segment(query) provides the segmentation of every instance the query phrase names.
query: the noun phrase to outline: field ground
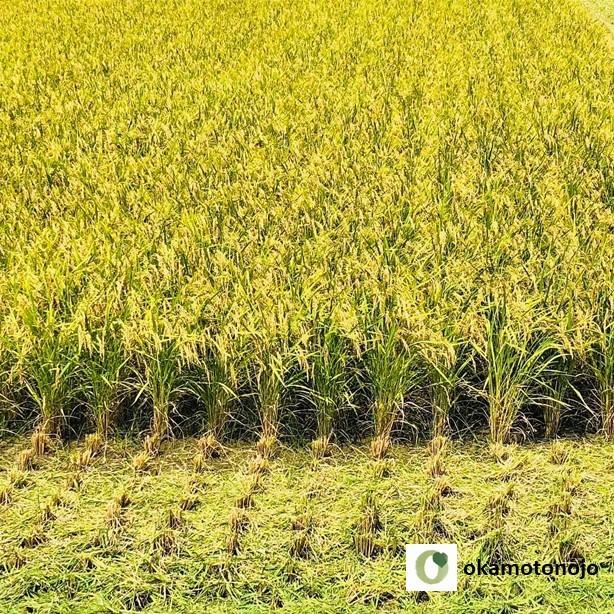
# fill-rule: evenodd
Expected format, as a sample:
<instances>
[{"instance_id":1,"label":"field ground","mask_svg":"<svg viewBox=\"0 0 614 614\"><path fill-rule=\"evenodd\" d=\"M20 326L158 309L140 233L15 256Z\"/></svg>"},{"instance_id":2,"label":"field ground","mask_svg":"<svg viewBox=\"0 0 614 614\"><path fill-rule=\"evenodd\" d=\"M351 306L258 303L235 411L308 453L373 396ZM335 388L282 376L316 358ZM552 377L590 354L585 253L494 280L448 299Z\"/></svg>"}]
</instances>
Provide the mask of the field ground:
<instances>
[{"instance_id":1,"label":"field ground","mask_svg":"<svg viewBox=\"0 0 614 614\"><path fill-rule=\"evenodd\" d=\"M314 465L305 451L285 450L271 462L243 513L245 524L237 554L227 554L233 510L246 491L254 447L234 447L196 474L193 470L197 447L192 439L169 444L147 473L134 473L129 458L139 450L124 442L112 444L82 475L80 486L68 488L76 446L63 446L27 476L27 483L13 490L10 503L0 508L0 546L3 556L0 584L0 608L4 611L71 612L149 608L153 611L269 611L273 605L290 612L392 611L503 612L607 612L614 598L614 573L604 567L596 578L548 580L531 576L515 579L459 577L461 591L448 595L433 593L419 604L404 589L404 545L423 537L426 500L437 484L446 484L439 504L433 506L435 533L458 545L461 563L489 556L488 540L499 535L501 549L511 561L521 562L576 557L606 565L614 563L614 539L611 502L614 496L614 446L595 438L509 448L509 458L494 459L486 446L459 442L448 448L437 478L430 475L426 448L395 446L388 461L371 461L365 448L338 448L330 458ZM370 558L356 552L355 537L366 498L375 506L380 520ZM296 548L298 518L313 519L304 551ZM109 504L124 493L128 497L115 529L109 519ZM15 441L2 452L2 466L8 467L25 442ZM558 520L553 515L557 504L565 501L565 489L571 494L571 506ZM497 533L497 501L509 495L509 505L502 506L502 536ZM192 509L172 515L180 507Z\"/></svg>"}]
</instances>

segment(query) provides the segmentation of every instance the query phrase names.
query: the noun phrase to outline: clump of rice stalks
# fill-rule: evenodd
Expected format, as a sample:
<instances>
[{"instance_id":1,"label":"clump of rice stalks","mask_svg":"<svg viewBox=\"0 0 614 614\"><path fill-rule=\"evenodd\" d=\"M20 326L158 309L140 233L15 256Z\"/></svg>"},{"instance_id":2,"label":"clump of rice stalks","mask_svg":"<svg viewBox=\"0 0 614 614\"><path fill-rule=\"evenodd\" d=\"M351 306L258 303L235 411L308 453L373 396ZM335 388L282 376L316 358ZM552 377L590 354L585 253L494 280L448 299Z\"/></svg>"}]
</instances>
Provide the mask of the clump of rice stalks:
<instances>
[{"instance_id":1,"label":"clump of rice stalks","mask_svg":"<svg viewBox=\"0 0 614 614\"><path fill-rule=\"evenodd\" d=\"M66 485L67 490L78 490L81 486L83 479L82 472L78 469L68 477Z\"/></svg>"},{"instance_id":2,"label":"clump of rice stalks","mask_svg":"<svg viewBox=\"0 0 614 614\"><path fill-rule=\"evenodd\" d=\"M144 441L145 450L153 456L157 455L161 442L170 435L171 420L171 411L179 397L188 391L182 371L181 346L178 339L169 337L166 330L167 326L164 314L159 312L154 308L148 308L144 315L145 339L138 338L139 350L139 365L134 374L138 382L138 395L145 393L151 401L153 408L150 434Z\"/></svg>"},{"instance_id":3,"label":"clump of rice stalks","mask_svg":"<svg viewBox=\"0 0 614 614\"><path fill-rule=\"evenodd\" d=\"M569 492L572 496L576 495L579 487L582 481L579 475L575 473L570 470L563 473L561 480L561 491L565 492Z\"/></svg>"},{"instance_id":4,"label":"clump of rice stalks","mask_svg":"<svg viewBox=\"0 0 614 614\"><path fill-rule=\"evenodd\" d=\"M235 504L237 508L246 509L253 507L254 497L255 493L260 489L262 474L258 473L249 473L243 480L240 489L240 494L237 499Z\"/></svg>"},{"instance_id":5,"label":"clump of rice stalks","mask_svg":"<svg viewBox=\"0 0 614 614\"><path fill-rule=\"evenodd\" d=\"M13 486L9 484L4 486L0 489L0 505L5 506L10 504L12 500L13 490Z\"/></svg>"},{"instance_id":6,"label":"clump of rice stalks","mask_svg":"<svg viewBox=\"0 0 614 614\"><path fill-rule=\"evenodd\" d=\"M34 431L31 437L31 448L34 455L39 457L44 455L52 449L52 444L50 434L39 428Z\"/></svg>"},{"instance_id":7,"label":"clump of rice stalks","mask_svg":"<svg viewBox=\"0 0 614 614\"><path fill-rule=\"evenodd\" d=\"M85 441L85 449L93 458L97 456L102 452L105 445L105 439L100 433L96 432L87 435Z\"/></svg>"},{"instance_id":8,"label":"clump of rice stalks","mask_svg":"<svg viewBox=\"0 0 614 614\"><path fill-rule=\"evenodd\" d=\"M429 442L427 447L430 457L427 462L427 474L432 478L437 478L442 476L446 473L445 464L445 457L448 440L443 436L437 436Z\"/></svg>"},{"instance_id":9,"label":"clump of rice stalks","mask_svg":"<svg viewBox=\"0 0 614 614\"><path fill-rule=\"evenodd\" d=\"M254 494L259 491L262 487L262 482L265 472L261 471L255 471L247 474L246 487L246 491Z\"/></svg>"},{"instance_id":10,"label":"clump of rice stalks","mask_svg":"<svg viewBox=\"0 0 614 614\"><path fill-rule=\"evenodd\" d=\"M423 502L416 516L415 523L415 528L416 534L422 541L427 542L439 539L446 539L451 538L452 534L448 525L442 515L442 506L440 501L435 506L433 500L429 503ZM437 495L439 498L443 495Z\"/></svg>"},{"instance_id":11,"label":"clump of rice stalks","mask_svg":"<svg viewBox=\"0 0 614 614\"><path fill-rule=\"evenodd\" d=\"M507 445L500 442L491 442L489 445L489 451L492 458L498 463L503 464L511 461L513 452L516 448L512 445L508 444Z\"/></svg>"},{"instance_id":12,"label":"clump of rice stalks","mask_svg":"<svg viewBox=\"0 0 614 614\"><path fill-rule=\"evenodd\" d=\"M541 404L543 409L545 428L545 436L548 440L557 436L563 412L568 406L565 397L570 386L570 379L573 367L573 362L571 356L558 347L552 350L554 356L551 360L551 365L549 369L549 373L545 375L544 380L545 390Z\"/></svg>"},{"instance_id":13,"label":"clump of rice stalks","mask_svg":"<svg viewBox=\"0 0 614 614\"><path fill-rule=\"evenodd\" d=\"M204 460L219 458L222 452L222 447L215 435L211 431L198 440L199 451Z\"/></svg>"},{"instance_id":14,"label":"clump of rice stalks","mask_svg":"<svg viewBox=\"0 0 614 614\"><path fill-rule=\"evenodd\" d=\"M32 449L28 447L28 449L23 450L19 453L17 461L17 468L21 471L29 471L34 469L36 465L36 461L37 457Z\"/></svg>"},{"instance_id":15,"label":"clump of rice stalks","mask_svg":"<svg viewBox=\"0 0 614 614\"><path fill-rule=\"evenodd\" d=\"M116 496L115 500L121 509L125 509L126 508L131 504L131 500L130 497L126 491L122 491L119 495Z\"/></svg>"},{"instance_id":16,"label":"clump of rice stalks","mask_svg":"<svg viewBox=\"0 0 614 614\"><path fill-rule=\"evenodd\" d=\"M154 551L159 553L163 556L170 556L178 552L178 546L176 534L172 529L163 529L157 533L153 540L152 545Z\"/></svg>"},{"instance_id":17,"label":"clump of rice stalks","mask_svg":"<svg viewBox=\"0 0 614 614\"><path fill-rule=\"evenodd\" d=\"M558 380L553 383L552 387L542 402L545 426L545 437L550 440L557 435L561 419L562 410L566 405L563 399L565 392L563 384Z\"/></svg>"},{"instance_id":18,"label":"clump of rice stalks","mask_svg":"<svg viewBox=\"0 0 614 614\"><path fill-rule=\"evenodd\" d=\"M35 548L40 545L44 543L47 539L47 535L46 530L44 525L38 522L33 528L31 532L20 540L19 544L21 548Z\"/></svg>"},{"instance_id":19,"label":"clump of rice stalks","mask_svg":"<svg viewBox=\"0 0 614 614\"><path fill-rule=\"evenodd\" d=\"M127 360L122 342L121 321L118 316L125 314L111 312L118 304L122 304L121 298L115 302L115 296L109 296L100 315L100 320L86 338L86 347L80 363L83 367L83 389L93 416L95 431L91 436L92 440L90 445L93 455L97 455L116 422L121 388L125 385ZM106 293L113 293L118 289L109 287Z\"/></svg>"},{"instance_id":20,"label":"clump of rice stalks","mask_svg":"<svg viewBox=\"0 0 614 614\"><path fill-rule=\"evenodd\" d=\"M415 524L416 535L424 542L434 541L440 539L451 539L452 535L451 529L439 510L431 510L421 507L416 515Z\"/></svg>"},{"instance_id":21,"label":"clump of rice stalks","mask_svg":"<svg viewBox=\"0 0 614 614\"><path fill-rule=\"evenodd\" d=\"M344 407L348 404L349 394L347 379L347 362L348 350L347 343L343 337L330 322L323 322L319 321L314 331L314 350L310 357L310 369L309 378L311 385L310 396L316 412L317 430L317 436L311 445L314 458L320 459L330 454L330 443L335 425Z\"/></svg>"},{"instance_id":22,"label":"clump of rice stalks","mask_svg":"<svg viewBox=\"0 0 614 614\"><path fill-rule=\"evenodd\" d=\"M74 564L74 569L78 571L85 572L90 571L96 568L96 564L94 560L90 555L85 554L78 557Z\"/></svg>"},{"instance_id":23,"label":"clump of rice stalks","mask_svg":"<svg viewBox=\"0 0 614 614\"><path fill-rule=\"evenodd\" d=\"M83 470L90 466L94 459L94 455L90 448L86 448L79 452L74 460L74 465L77 470Z\"/></svg>"},{"instance_id":24,"label":"clump of rice stalks","mask_svg":"<svg viewBox=\"0 0 614 614\"><path fill-rule=\"evenodd\" d=\"M311 542L311 537L314 527L313 517L306 513L297 516L292 523L292 529L295 534L290 549L290 553L293 558L306 559L310 556L312 551Z\"/></svg>"},{"instance_id":25,"label":"clump of rice stalks","mask_svg":"<svg viewBox=\"0 0 614 614\"><path fill-rule=\"evenodd\" d=\"M555 553L555 558L557 562L568 563L576 563L581 564L585 559L584 553L581 544L580 536L573 532L566 531L559 536L556 544Z\"/></svg>"},{"instance_id":26,"label":"clump of rice stalks","mask_svg":"<svg viewBox=\"0 0 614 614\"><path fill-rule=\"evenodd\" d=\"M437 512L441 511L443 506L442 497L443 493L440 487L442 480L437 480L431 485L430 485L421 497L420 508L427 512Z\"/></svg>"},{"instance_id":27,"label":"clump of rice stalks","mask_svg":"<svg viewBox=\"0 0 614 614\"><path fill-rule=\"evenodd\" d=\"M433 491L438 496L436 497L440 499L444 497L448 497L454 494L454 490L448 480L444 477L439 477L434 480L433 486Z\"/></svg>"},{"instance_id":28,"label":"clump of rice stalks","mask_svg":"<svg viewBox=\"0 0 614 614\"><path fill-rule=\"evenodd\" d=\"M189 493L195 495L205 490L209 484L207 480L198 472L194 472L191 476L188 483L188 487Z\"/></svg>"},{"instance_id":29,"label":"clump of rice stalks","mask_svg":"<svg viewBox=\"0 0 614 614\"><path fill-rule=\"evenodd\" d=\"M127 493L124 491L115 497L109 504L106 511L105 519L108 528L113 529L120 529L123 523L123 513L130 503L130 499Z\"/></svg>"},{"instance_id":30,"label":"clump of rice stalks","mask_svg":"<svg viewBox=\"0 0 614 614\"><path fill-rule=\"evenodd\" d=\"M567 527L569 519L572 513L572 495L568 492L562 492L550 505L548 509L548 517L550 525L550 532L554 534Z\"/></svg>"},{"instance_id":31,"label":"clump of rice stalks","mask_svg":"<svg viewBox=\"0 0 614 614\"><path fill-rule=\"evenodd\" d=\"M370 341L364 356L364 364L372 399L372 404L375 427L375 436L371 443L371 453L374 458L380 459L385 457L390 446L392 430L402 411L406 394L417 384L420 373L419 371L417 357L408 344L401 338L396 325L383 326L383 332L374 335Z\"/></svg>"},{"instance_id":32,"label":"clump of rice stalks","mask_svg":"<svg viewBox=\"0 0 614 614\"><path fill-rule=\"evenodd\" d=\"M264 475L270 471L271 464L269 459L259 454L256 457L250 460L248 468L248 472L254 474L258 476Z\"/></svg>"},{"instance_id":33,"label":"clump of rice stalks","mask_svg":"<svg viewBox=\"0 0 614 614\"><path fill-rule=\"evenodd\" d=\"M162 344L154 354L148 356L146 363L146 379L153 403L153 414L151 442L156 453L159 449L160 441L168 435L170 430L170 410L172 397L177 391L178 367L178 352L174 343L168 342Z\"/></svg>"},{"instance_id":34,"label":"clump of rice stalks","mask_svg":"<svg viewBox=\"0 0 614 614\"><path fill-rule=\"evenodd\" d=\"M392 459L383 458L373 461L373 475L377 478L388 478L392 473L393 464L391 460Z\"/></svg>"},{"instance_id":35,"label":"clump of rice stalks","mask_svg":"<svg viewBox=\"0 0 614 614\"><path fill-rule=\"evenodd\" d=\"M280 352L266 350L256 369L256 382L258 402L258 409L261 425L261 436L256 445L257 453L266 459L271 459L276 455L277 447L277 437L279 425L279 414L281 395L284 384L284 377L287 367Z\"/></svg>"},{"instance_id":36,"label":"clump of rice stalks","mask_svg":"<svg viewBox=\"0 0 614 614\"><path fill-rule=\"evenodd\" d=\"M253 492L246 492L238 497L235 504L237 508L242 509L248 509L252 507L253 503Z\"/></svg>"},{"instance_id":37,"label":"clump of rice stalks","mask_svg":"<svg viewBox=\"0 0 614 614\"><path fill-rule=\"evenodd\" d=\"M142 472L146 471L149 467L151 463L152 459L152 455L145 451L141 451L133 457L132 461L133 469L137 472Z\"/></svg>"},{"instance_id":38,"label":"clump of rice stalks","mask_svg":"<svg viewBox=\"0 0 614 614\"><path fill-rule=\"evenodd\" d=\"M50 503L48 501L43 507L41 512L40 521L42 525L52 522L57 518Z\"/></svg>"},{"instance_id":39,"label":"clump of rice stalks","mask_svg":"<svg viewBox=\"0 0 614 614\"><path fill-rule=\"evenodd\" d=\"M484 393L488 402L489 412L490 438L493 443L502 444L509 441L512 429L522 407L530 400L538 400L535 391L544 389L544 381L556 355L557 345L540 331L533 319L533 325L527 328L519 321L512 322L509 316L506 298L504 297L496 301L492 299L486 310L484 345L476 344L476 349L485 362L486 368L485 388Z\"/></svg>"},{"instance_id":40,"label":"clump of rice stalks","mask_svg":"<svg viewBox=\"0 0 614 614\"><path fill-rule=\"evenodd\" d=\"M37 460L51 450L52 445L50 435L39 426L33 433L31 437L31 443L30 447L20 452L17 459L17 468L21 471L30 471L36 468L37 464Z\"/></svg>"},{"instance_id":41,"label":"clump of rice stalks","mask_svg":"<svg viewBox=\"0 0 614 614\"><path fill-rule=\"evenodd\" d=\"M548 517L550 533L554 535L567 529L573 512L573 498L577 491L579 484L579 480L577 476L568 471L564 471L560 478L557 491L548 509L547 517Z\"/></svg>"},{"instance_id":42,"label":"clump of rice stalks","mask_svg":"<svg viewBox=\"0 0 614 614\"><path fill-rule=\"evenodd\" d=\"M599 402L600 406L602 429L605 436L609 440L614 439L614 299L611 293L601 296L596 308L593 327L593 340L589 360L593 374L598 383Z\"/></svg>"},{"instance_id":43,"label":"clump of rice stalks","mask_svg":"<svg viewBox=\"0 0 614 614\"><path fill-rule=\"evenodd\" d=\"M517 480L521 474L524 466L522 458L515 458L511 456L506 460L498 463L499 467L497 472L495 474L494 479L501 482L512 482Z\"/></svg>"},{"instance_id":44,"label":"clump of rice stalks","mask_svg":"<svg viewBox=\"0 0 614 614\"><path fill-rule=\"evenodd\" d=\"M206 348L203 356L199 356L193 365L194 372L187 383L188 389L204 404L206 415L206 432L199 442L203 456L207 459L220 457L222 450L221 442L224 435L224 429L229 417L231 403L236 397L237 375L236 368L237 358L229 332L224 329L222 334L205 339Z\"/></svg>"},{"instance_id":45,"label":"clump of rice stalks","mask_svg":"<svg viewBox=\"0 0 614 614\"><path fill-rule=\"evenodd\" d=\"M114 499L109 504L106 511L105 518L106 525L110 528L115 529L119 528L121 526L122 516L122 509Z\"/></svg>"},{"instance_id":46,"label":"clump of rice stalks","mask_svg":"<svg viewBox=\"0 0 614 614\"><path fill-rule=\"evenodd\" d=\"M446 472L445 462L445 458L443 454L440 453L433 456L428 460L427 465L427 474L432 478L437 478L443 476Z\"/></svg>"},{"instance_id":47,"label":"clump of rice stalks","mask_svg":"<svg viewBox=\"0 0 614 614\"><path fill-rule=\"evenodd\" d=\"M330 443L330 438L326 438L318 437L312 441L310 445L314 459L319 460L328 456L331 454Z\"/></svg>"},{"instance_id":48,"label":"clump of rice stalks","mask_svg":"<svg viewBox=\"0 0 614 614\"><path fill-rule=\"evenodd\" d=\"M189 494L182 499L179 504L180 511L192 511L198 507L199 503L199 498L194 494Z\"/></svg>"},{"instance_id":49,"label":"clump of rice stalks","mask_svg":"<svg viewBox=\"0 0 614 614\"><path fill-rule=\"evenodd\" d=\"M545 436L548 440L557 436L563 412L569 407L565 397L571 387L571 381L575 364L574 349L571 341L574 335L575 304L569 300L566 310L559 319L558 324L555 329L556 344L548 351L545 359L549 364L542 378L544 389L543 397L540 401L543 411L545 427Z\"/></svg>"},{"instance_id":50,"label":"clump of rice stalks","mask_svg":"<svg viewBox=\"0 0 614 614\"><path fill-rule=\"evenodd\" d=\"M507 541L504 529L501 527L490 531L481 538L479 546L479 559L487 565L495 565L499 566L511 560L512 553Z\"/></svg>"},{"instance_id":51,"label":"clump of rice stalks","mask_svg":"<svg viewBox=\"0 0 614 614\"><path fill-rule=\"evenodd\" d=\"M442 477L437 477L429 486L421 497L420 506L415 521L416 533L425 542L427 542L438 539L450 538L452 533L442 514L443 510L443 498L452 494L452 490L447 480Z\"/></svg>"},{"instance_id":52,"label":"clump of rice stalks","mask_svg":"<svg viewBox=\"0 0 614 614\"><path fill-rule=\"evenodd\" d=\"M24 364L24 383L39 412L40 420L37 431L43 435L59 435L65 419L65 409L70 406L76 387L77 374L80 369L78 347L69 329L62 320L61 310L52 308L56 299L48 296L49 308L40 308L35 300L20 306L25 308L20 315L23 325L22 336L19 341L21 358ZM37 455L39 448L33 442L33 447ZM74 282L66 280L69 286Z\"/></svg>"},{"instance_id":53,"label":"clump of rice stalks","mask_svg":"<svg viewBox=\"0 0 614 614\"><path fill-rule=\"evenodd\" d=\"M448 438L445 436L439 435L434 437L428 442L427 447L427 453L432 456L435 456L439 454L443 454L446 450L448 446L449 442Z\"/></svg>"},{"instance_id":54,"label":"clump of rice stalks","mask_svg":"<svg viewBox=\"0 0 614 614\"><path fill-rule=\"evenodd\" d=\"M27 559L23 552L19 549L16 548L6 554L4 560L0 564L0 571L6 573L10 573L23 567L27 563Z\"/></svg>"},{"instance_id":55,"label":"clump of rice stalks","mask_svg":"<svg viewBox=\"0 0 614 614\"><path fill-rule=\"evenodd\" d=\"M229 524L231 532L241 534L247 529L249 522L249 518L244 508L235 507L231 511L229 519Z\"/></svg>"},{"instance_id":56,"label":"clump of rice stalks","mask_svg":"<svg viewBox=\"0 0 614 614\"><path fill-rule=\"evenodd\" d=\"M183 518L181 509L171 507L163 517L158 530L152 542L153 551L161 556L170 556L179 552L177 537L177 532L183 525Z\"/></svg>"},{"instance_id":57,"label":"clump of rice stalks","mask_svg":"<svg viewBox=\"0 0 614 614\"><path fill-rule=\"evenodd\" d=\"M549 457L552 464L558 465L562 465L566 463L569 457L569 451L563 443L559 441L555 441L550 449L550 453Z\"/></svg>"},{"instance_id":58,"label":"clump of rice stalks","mask_svg":"<svg viewBox=\"0 0 614 614\"><path fill-rule=\"evenodd\" d=\"M143 443L143 451L149 456L153 458L159 454L161 445L162 439L159 433L153 433L145 436Z\"/></svg>"},{"instance_id":59,"label":"clump of rice stalks","mask_svg":"<svg viewBox=\"0 0 614 614\"><path fill-rule=\"evenodd\" d=\"M195 457L194 462L193 469L194 473L198 474L202 473L207 470L207 462L199 452Z\"/></svg>"},{"instance_id":60,"label":"clump of rice stalks","mask_svg":"<svg viewBox=\"0 0 614 614\"><path fill-rule=\"evenodd\" d=\"M381 547L375 542L375 535L359 531L354 536L354 545L356 552L366 558L374 558L379 554Z\"/></svg>"},{"instance_id":61,"label":"clump of rice stalks","mask_svg":"<svg viewBox=\"0 0 614 614\"><path fill-rule=\"evenodd\" d=\"M449 431L449 415L458 395L463 373L469 361L470 357L468 353L463 351L451 325L445 327L436 342L424 345L421 354L426 367L430 395L433 414L432 427L432 435L434 439L446 435ZM466 358L462 358L466 353Z\"/></svg>"},{"instance_id":62,"label":"clump of rice stalks","mask_svg":"<svg viewBox=\"0 0 614 614\"><path fill-rule=\"evenodd\" d=\"M229 537L226 548L227 553L232 556L237 556L240 552L240 544L239 535L233 532L232 532Z\"/></svg>"},{"instance_id":63,"label":"clump of rice stalks","mask_svg":"<svg viewBox=\"0 0 614 614\"><path fill-rule=\"evenodd\" d=\"M239 554L240 550L240 536L247 530L249 523L249 518L244 508L235 507L231 511L229 519L230 533L226 549L228 554L232 556Z\"/></svg>"},{"instance_id":64,"label":"clump of rice stalks","mask_svg":"<svg viewBox=\"0 0 614 614\"><path fill-rule=\"evenodd\" d=\"M376 542L377 534L382 528L378 506L372 493L368 493L363 500L362 512L354 533L354 546L357 553L367 558L372 558L379 554L381 548Z\"/></svg>"},{"instance_id":65,"label":"clump of rice stalks","mask_svg":"<svg viewBox=\"0 0 614 614\"><path fill-rule=\"evenodd\" d=\"M485 514L489 529L503 529L506 518L510 511L510 504L515 496L515 488L513 483L505 483L493 493L489 499L485 510Z\"/></svg>"},{"instance_id":66,"label":"clump of rice stalks","mask_svg":"<svg viewBox=\"0 0 614 614\"><path fill-rule=\"evenodd\" d=\"M256 442L256 451L258 456L267 461L272 459L276 456L278 448L278 441L276 436L263 436Z\"/></svg>"},{"instance_id":67,"label":"clump of rice stalks","mask_svg":"<svg viewBox=\"0 0 614 614\"><path fill-rule=\"evenodd\" d=\"M168 513L167 524L169 529L177 530L182 526L183 522L183 517L180 509L175 509L171 508Z\"/></svg>"},{"instance_id":68,"label":"clump of rice stalks","mask_svg":"<svg viewBox=\"0 0 614 614\"><path fill-rule=\"evenodd\" d=\"M123 609L129 611L144 611L151 605L154 600L152 593L148 590L133 590L123 601Z\"/></svg>"}]
</instances>

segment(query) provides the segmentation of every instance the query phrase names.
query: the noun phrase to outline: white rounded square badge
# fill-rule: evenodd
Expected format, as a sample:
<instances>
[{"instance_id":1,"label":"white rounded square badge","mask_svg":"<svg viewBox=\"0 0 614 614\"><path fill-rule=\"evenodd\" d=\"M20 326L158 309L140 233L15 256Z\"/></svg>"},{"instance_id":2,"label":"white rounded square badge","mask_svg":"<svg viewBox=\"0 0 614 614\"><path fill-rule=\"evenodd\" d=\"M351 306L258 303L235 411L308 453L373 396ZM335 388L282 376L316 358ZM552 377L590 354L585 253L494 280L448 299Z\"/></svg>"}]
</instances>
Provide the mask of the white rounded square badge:
<instances>
[{"instance_id":1,"label":"white rounded square badge","mask_svg":"<svg viewBox=\"0 0 614 614\"><path fill-rule=\"evenodd\" d=\"M406 549L406 587L408 591L438 591L451 592L457 590L457 544L407 544Z\"/></svg>"}]
</instances>

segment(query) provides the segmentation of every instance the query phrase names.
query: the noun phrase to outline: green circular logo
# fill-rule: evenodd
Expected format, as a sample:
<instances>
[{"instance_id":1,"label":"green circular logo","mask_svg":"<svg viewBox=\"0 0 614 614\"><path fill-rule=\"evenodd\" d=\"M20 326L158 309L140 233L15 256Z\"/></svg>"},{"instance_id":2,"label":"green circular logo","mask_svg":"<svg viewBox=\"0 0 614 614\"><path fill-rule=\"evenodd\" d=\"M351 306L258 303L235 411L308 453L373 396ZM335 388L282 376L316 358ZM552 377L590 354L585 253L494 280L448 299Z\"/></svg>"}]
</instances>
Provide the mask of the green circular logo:
<instances>
[{"instance_id":1,"label":"green circular logo","mask_svg":"<svg viewBox=\"0 0 614 614\"><path fill-rule=\"evenodd\" d=\"M444 580L447 575L449 570L447 554L433 550L426 550L417 557L415 563L416 574L421 581L427 584L437 584ZM426 574L426 563L431 559L435 564L437 572L433 578Z\"/></svg>"}]
</instances>

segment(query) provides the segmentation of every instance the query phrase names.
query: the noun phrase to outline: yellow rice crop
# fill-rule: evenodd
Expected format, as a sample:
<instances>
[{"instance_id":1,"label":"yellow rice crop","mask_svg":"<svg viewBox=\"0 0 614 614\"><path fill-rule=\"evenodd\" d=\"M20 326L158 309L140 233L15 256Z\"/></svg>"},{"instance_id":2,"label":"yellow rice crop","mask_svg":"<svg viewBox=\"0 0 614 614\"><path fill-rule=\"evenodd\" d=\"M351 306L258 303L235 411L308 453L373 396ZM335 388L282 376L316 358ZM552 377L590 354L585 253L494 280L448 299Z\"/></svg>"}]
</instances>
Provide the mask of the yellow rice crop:
<instances>
[{"instance_id":1,"label":"yellow rice crop","mask_svg":"<svg viewBox=\"0 0 614 614\"><path fill-rule=\"evenodd\" d=\"M230 416L275 438L282 423L310 431L314 410L324 439L345 419L362 437L372 431L360 418L369 409L379 442L373 450L380 455L399 423L417 427L434 414L433 429L441 433L473 403L488 414L492 439L503 441L527 428L520 415L543 416L553 435L562 411L614 437L614 63L606 34L577 1L504 0L210 1L47 0L34 11L31 2L17 0L0 6L0 387L6 421L35 417L46 432L89 421L106 434L145 401L155 435L167 436L179 415L201 416L202 429L222 438Z\"/></svg>"}]
</instances>

